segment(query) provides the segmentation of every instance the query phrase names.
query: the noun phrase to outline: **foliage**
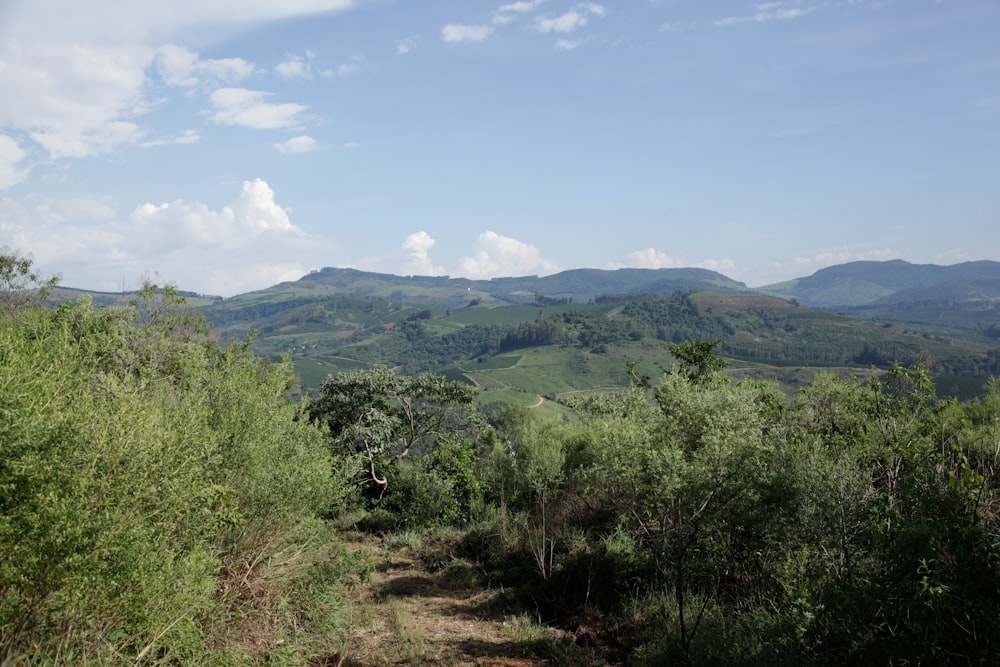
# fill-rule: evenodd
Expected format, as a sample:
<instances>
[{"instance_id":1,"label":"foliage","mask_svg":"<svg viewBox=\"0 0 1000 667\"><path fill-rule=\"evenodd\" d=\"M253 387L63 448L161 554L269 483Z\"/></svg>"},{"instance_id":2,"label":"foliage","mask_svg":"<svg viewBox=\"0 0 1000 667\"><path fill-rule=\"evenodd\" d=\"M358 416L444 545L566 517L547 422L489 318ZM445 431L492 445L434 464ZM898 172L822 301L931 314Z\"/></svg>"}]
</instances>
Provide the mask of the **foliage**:
<instances>
[{"instance_id":1,"label":"foliage","mask_svg":"<svg viewBox=\"0 0 1000 667\"><path fill-rule=\"evenodd\" d=\"M495 504L491 527L477 525L460 554L479 557L489 577L519 591L528 605L566 621L588 610L617 615L619 629L636 648L632 657L639 664L776 664L995 661L1000 652L1000 562L996 457L1000 417L1000 384L992 382L988 396L971 403L937 400L926 368L895 366L880 377L863 380L824 374L792 401L768 384L707 382L685 372L667 373L657 385L639 380L627 389L577 402L587 419L577 426L537 422L525 408L495 412L481 469L487 500Z\"/></svg>"},{"instance_id":2,"label":"foliage","mask_svg":"<svg viewBox=\"0 0 1000 667\"><path fill-rule=\"evenodd\" d=\"M668 347L670 351L680 363L680 373L691 382L700 384L708 382L729 364L716 351L723 341L690 340L680 343L669 343Z\"/></svg>"},{"instance_id":3,"label":"foliage","mask_svg":"<svg viewBox=\"0 0 1000 667\"><path fill-rule=\"evenodd\" d=\"M0 314L0 662L7 664L159 663L199 664L231 654L235 663L251 659L245 652L269 652L286 640L284 632L305 619L288 617L288 627L274 623L254 648L216 623L219 618L253 618L254 607L274 605L320 557L313 549L328 539L322 530L306 529L329 504L332 490L330 458L321 432L299 417L298 408L284 397L292 382L291 369L254 358L246 342L218 346L172 290L147 285L133 305L98 309L86 297L51 311L30 307Z\"/></svg>"},{"instance_id":4,"label":"foliage","mask_svg":"<svg viewBox=\"0 0 1000 667\"><path fill-rule=\"evenodd\" d=\"M409 378L385 367L371 370L349 372L331 376L325 381L319 394L309 407L310 418L325 425L329 429L332 445L337 452L349 456L359 452L365 463L368 477L384 491L389 482L385 472L378 469L409 455L415 445L430 449L436 438L445 434L473 433L480 424L472 407L475 391L466 384L446 380L441 376L428 374Z\"/></svg>"},{"instance_id":5,"label":"foliage","mask_svg":"<svg viewBox=\"0 0 1000 667\"><path fill-rule=\"evenodd\" d=\"M0 311L13 312L45 302L58 281L56 277L45 278L31 268L33 263L31 258L5 247L0 249Z\"/></svg>"}]
</instances>

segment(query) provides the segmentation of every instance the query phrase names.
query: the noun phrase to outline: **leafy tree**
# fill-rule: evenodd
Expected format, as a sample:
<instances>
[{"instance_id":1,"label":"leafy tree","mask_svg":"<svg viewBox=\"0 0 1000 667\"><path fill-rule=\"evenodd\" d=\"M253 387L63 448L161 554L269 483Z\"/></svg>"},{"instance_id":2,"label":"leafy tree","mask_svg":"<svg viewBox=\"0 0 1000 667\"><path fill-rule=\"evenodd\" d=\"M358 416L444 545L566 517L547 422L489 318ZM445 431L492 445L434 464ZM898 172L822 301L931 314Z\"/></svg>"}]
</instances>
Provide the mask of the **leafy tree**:
<instances>
[{"instance_id":1,"label":"leafy tree","mask_svg":"<svg viewBox=\"0 0 1000 667\"><path fill-rule=\"evenodd\" d=\"M44 303L59 280L55 277L44 278L32 268L33 262L31 258L5 247L0 249L0 310L15 312L33 304Z\"/></svg>"},{"instance_id":2,"label":"leafy tree","mask_svg":"<svg viewBox=\"0 0 1000 667\"><path fill-rule=\"evenodd\" d=\"M704 340L690 340L679 343L668 343L668 348L671 353L680 363L679 372L690 381L697 384L704 384L718 377L718 373L728 366L728 362L715 351L723 344L721 339L712 341Z\"/></svg>"},{"instance_id":3,"label":"leafy tree","mask_svg":"<svg viewBox=\"0 0 1000 667\"><path fill-rule=\"evenodd\" d=\"M418 444L431 449L437 437L447 434L473 434L480 428L481 421L473 406L476 389L463 383L446 380L443 376L430 374L408 377L388 368L378 367L373 369L346 372L328 377L309 409L310 418L328 426L333 446L345 453L361 455L369 477L384 492L389 480L381 468L409 455Z\"/></svg>"}]
</instances>

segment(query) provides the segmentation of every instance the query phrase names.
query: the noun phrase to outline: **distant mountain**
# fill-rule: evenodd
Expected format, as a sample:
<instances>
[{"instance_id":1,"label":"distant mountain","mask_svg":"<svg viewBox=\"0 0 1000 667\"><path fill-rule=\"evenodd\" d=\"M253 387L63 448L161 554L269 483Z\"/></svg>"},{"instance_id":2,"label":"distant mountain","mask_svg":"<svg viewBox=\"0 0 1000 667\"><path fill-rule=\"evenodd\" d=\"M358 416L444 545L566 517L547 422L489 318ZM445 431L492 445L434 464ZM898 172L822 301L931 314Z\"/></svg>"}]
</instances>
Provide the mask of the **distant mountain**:
<instances>
[{"instance_id":1,"label":"distant mountain","mask_svg":"<svg viewBox=\"0 0 1000 667\"><path fill-rule=\"evenodd\" d=\"M349 294L355 296L368 296L411 303L457 307L471 303L505 305L560 301L587 302L599 296L611 294L633 294L646 292L668 295L678 291L712 291L729 293L749 291L744 283L735 281L717 272L698 268L644 269L626 268L614 270L576 269L542 277L532 276L496 278L488 280L475 280L445 276L401 276L340 268L325 268L313 272L298 280L232 298L237 300L247 297L257 300L265 295L294 294L300 298L307 293L314 295Z\"/></svg>"},{"instance_id":2,"label":"distant mountain","mask_svg":"<svg viewBox=\"0 0 1000 667\"><path fill-rule=\"evenodd\" d=\"M868 261L853 262L821 269L810 276L760 288L756 290L767 294L795 300L805 305L827 309L845 306L866 306L911 303L933 300L945 302L986 301L1000 300L1000 262L992 261L969 262L947 266L910 264L902 259L882 262Z\"/></svg>"},{"instance_id":3,"label":"distant mountain","mask_svg":"<svg viewBox=\"0 0 1000 667\"><path fill-rule=\"evenodd\" d=\"M334 298L370 299L422 307L462 308L468 306L487 306L588 304L602 297L705 292L728 294L760 293L870 321L931 325L937 333L944 329L980 333L1000 323L1000 261L978 261L947 266L913 264L900 260L880 262L860 261L824 268L809 276L752 290L718 272L695 268L649 269L626 268L614 270L574 269L547 276L506 277L483 280L438 276L402 276L343 268L324 268L296 280L224 299L185 293L191 305L205 308L205 314L217 325L259 326L259 320L281 317L307 317L299 309L315 309L317 301ZM125 301L135 295L88 292L57 287L54 300L72 300L87 292L100 304Z\"/></svg>"},{"instance_id":4,"label":"distant mountain","mask_svg":"<svg viewBox=\"0 0 1000 667\"><path fill-rule=\"evenodd\" d=\"M252 332L256 351L275 358L290 354L303 390L315 390L330 373L382 363L410 372L435 371L474 383L489 394L485 400L512 401L627 383L622 359L636 359L644 373L653 376L673 364L667 344L693 338L719 339L741 377L776 379L792 389L818 367L868 372L873 365L925 362L942 382L975 396L985 376L1000 374L1000 262L976 262L950 266L924 266L895 261L853 263L831 267L790 282L754 290L717 272L701 269L575 269L552 275L474 280L444 276L403 276L329 267L293 281L223 299L187 293L187 301L211 323L215 333L223 339L243 338ZM57 287L53 300L75 300L86 293L98 303L127 303L135 293L95 293Z\"/></svg>"}]
</instances>

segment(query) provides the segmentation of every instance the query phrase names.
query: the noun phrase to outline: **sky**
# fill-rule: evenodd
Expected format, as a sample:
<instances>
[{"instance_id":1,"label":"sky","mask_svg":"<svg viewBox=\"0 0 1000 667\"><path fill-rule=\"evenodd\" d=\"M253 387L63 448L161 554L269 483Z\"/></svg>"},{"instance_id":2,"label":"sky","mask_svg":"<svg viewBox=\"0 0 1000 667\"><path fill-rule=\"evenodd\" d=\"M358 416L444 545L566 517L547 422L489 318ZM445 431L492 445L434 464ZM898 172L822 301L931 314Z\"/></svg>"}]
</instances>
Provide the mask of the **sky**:
<instances>
[{"instance_id":1,"label":"sky","mask_svg":"<svg viewBox=\"0 0 1000 667\"><path fill-rule=\"evenodd\" d=\"M479 278L549 274L573 268L709 268L755 288L849 261L898 259L937 264L1000 258L1000 0L599 0L171 0L0 0L0 245L32 257L36 268L66 286L114 292L134 288L147 279L200 293L227 296L260 289L329 265L404 275L446 275Z\"/></svg>"}]
</instances>

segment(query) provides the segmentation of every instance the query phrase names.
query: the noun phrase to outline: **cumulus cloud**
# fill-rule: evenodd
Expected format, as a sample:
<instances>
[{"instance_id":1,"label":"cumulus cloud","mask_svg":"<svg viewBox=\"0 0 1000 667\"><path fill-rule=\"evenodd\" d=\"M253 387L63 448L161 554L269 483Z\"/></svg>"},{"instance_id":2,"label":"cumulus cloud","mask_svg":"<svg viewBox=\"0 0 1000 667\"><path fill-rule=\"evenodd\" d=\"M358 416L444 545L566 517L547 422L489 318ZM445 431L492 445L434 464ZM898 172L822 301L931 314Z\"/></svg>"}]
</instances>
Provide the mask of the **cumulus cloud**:
<instances>
[{"instance_id":1,"label":"cumulus cloud","mask_svg":"<svg viewBox=\"0 0 1000 667\"><path fill-rule=\"evenodd\" d=\"M339 76L350 76L358 72L364 61L364 57L358 54L354 54L351 58L349 62L339 65L336 69L331 72Z\"/></svg>"},{"instance_id":2,"label":"cumulus cloud","mask_svg":"<svg viewBox=\"0 0 1000 667\"><path fill-rule=\"evenodd\" d=\"M533 274L544 275L559 271L558 264L553 260L544 258L536 247L513 238L500 235L492 231L486 231L479 236L473 256L461 258L455 274L474 279L482 279L496 277L529 275Z\"/></svg>"},{"instance_id":3,"label":"cumulus cloud","mask_svg":"<svg viewBox=\"0 0 1000 667\"><path fill-rule=\"evenodd\" d=\"M312 54L308 51L305 58L293 55L288 55L285 61L279 64L275 67L275 72L280 78L288 80L297 78L308 79L313 77L311 62Z\"/></svg>"},{"instance_id":4,"label":"cumulus cloud","mask_svg":"<svg viewBox=\"0 0 1000 667\"><path fill-rule=\"evenodd\" d=\"M165 85L181 87L193 87L203 83L217 84L226 84L237 83L252 74L256 68L253 64L240 58L213 59L203 60L197 53L173 44L160 46L157 51L155 61L156 68Z\"/></svg>"},{"instance_id":5,"label":"cumulus cloud","mask_svg":"<svg viewBox=\"0 0 1000 667\"><path fill-rule=\"evenodd\" d=\"M318 148L316 140L309 136L305 135L300 135L281 143L275 143L274 145L282 154L293 155L308 153L314 151Z\"/></svg>"},{"instance_id":6,"label":"cumulus cloud","mask_svg":"<svg viewBox=\"0 0 1000 667\"><path fill-rule=\"evenodd\" d=\"M192 26L213 25L217 34L227 30L231 32L261 22L351 9L356 5L356 0L285 0L281 3L270 0L176 0L156 3L126 2L119 0L47 0L43 2L27 2L7 3L4 7L4 21L11 34L30 36L47 34L63 38L85 39L94 42L169 40L182 34Z\"/></svg>"},{"instance_id":7,"label":"cumulus cloud","mask_svg":"<svg viewBox=\"0 0 1000 667\"><path fill-rule=\"evenodd\" d=\"M300 115L309 107L293 103L272 103L265 101L272 93L242 88L220 88L211 93L210 100L215 110L211 117L213 121L220 124L240 126L255 129L279 129L296 127L301 124Z\"/></svg>"},{"instance_id":8,"label":"cumulus cloud","mask_svg":"<svg viewBox=\"0 0 1000 667\"><path fill-rule=\"evenodd\" d=\"M190 29L211 26L216 38L225 30L236 30L260 22L353 8L356 0L289 0L279 3L262 0L179 0L169 3L131 3L118 0L46 0L42 2L2 3L0 48L0 130L20 134L41 146L51 159L85 157L110 152L122 146L142 143L147 133L136 119L163 100L151 98L152 84L189 89L201 85L215 87L236 85L255 71L255 65L240 58L202 59L199 54L175 43L177 39L190 39ZM218 113L220 122L235 122L241 115ZM290 114L295 110L283 107L269 111ZM158 146L162 139L142 144Z\"/></svg>"},{"instance_id":9,"label":"cumulus cloud","mask_svg":"<svg viewBox=\"0 0 1000 667\"><path fill-rule=\"evenodd\" d=\"M815 11L816 6L804 7L789 7L786 2L767 2L756 5L752 14L737 16L732 16L716 21L716 26L729 26L744 23L794 19L807 15Z\"/></svg>"},{"instance_id":10,"label":"cumulus cloud","mask_svg":"<svg viewBox=\"0 0 1000 667\"><path fill-rule=\"evenodd\" d=\"M575 6L572 10L557 16L541 17L535 21L534 28L542 33L557 32L561 33L570 32L587 24L591 16L605 17L606 13L604 6L594 3L586 3Z\"/></svg>"},{"instance_id":11,"label":"cumulus cloud","mask_svg":"<svg viewBox=\"0 0 1000 667\"><path fill-rule=\"evenodd\" d=\"M66 286L115 291L121 289L123 280L134 286L142 275L155 275L159 282L173 282L183 289L228 296L304 276L308 267L327 265L335 245L331 239L308 235L292 222L287 209L280 207L269 184L261 179L244 182L234 202L217 210L200 202L178 199L170 202L140 204L123 220L107 200L82 198L47 200L30 209L0 198L0 243L32 253L41 271L62 274Z\"/></svg>"},{"instance_id":12,"label":"cumulus cloud","mask_svg":"<svg viewBox=\"0 0 1000 667\"><path fill-rule=\"evenodd\" d=\"M434 264L429 255L430 250L436 242L431 236L424 231L419 231L409 235L401 247L409 254L409 258L402 270L403 275L443 275L448 272L442 267Z\"/></svg>"},{"instance_id":13,"label":"cumulus cloud","mask_svg":"<svg viewBox=\"0 0 1000 667\"><path fill-rule=\"evenodd\" d=\"M108 152L123 144L138 143L143 133L133 119L148 109L143 93L147 69L154 57L154 51L148 47L132 44L111 47L95 46L77 42L33 41L29 43L13 39L0 39L0 113L0 126L25 133L45 148L51 158L80 157Z\"/></svg>"},{"instance_id":14,"label":"cumulus cloud","mask_svg":"<svg viewBox=\"0 0 1000 667\"><path fill-rule=\"evenodd\" d=\"M629 262L625 265L630 267L639 268L659 269L662 268L677 268L683 266L682 262L665 253L651 247L643 250L633 252L628 255Z\"/></svg>"},{"instance_id":15,"label":"cumulus cloud","mask_svg":"<svg viewBox=\"0 0 1000 667\"><path fill-rule=\"evenodd\" d=\"M612 263L608 268L638 268L657 269L690 267L706 269L724 273L735 268L735 263L728 259L708 259L692 264L650 247L629 254L626 263Z\"/></svg>"},{"instance_id":16,"label":"cumulus cloud","mask_svg":"<svg viewBox=\"0 0 1000 667\"><path fill-rule=\"evenodd\" d=\"M8 136L0 133L0 190L8 188L21 182L27 177L28 170L18 166L25 156L25 152L15 140Z\"/></svg>"},{"instance_id":17,"label":"cumulus cloud","mask_svg":"<svg viewBox=\"0 0 1000 667\"><path fill-rule=\"evenodd\" d=\"M446 42L453 43L480 42L485 40L490 37L494 30L493 26L485 25L472 25L448 24L442 30L442 39Z\"/></svg>"},{"instance_id":18,"label":"cumulus cloud","mask_svg":"<svg viewBox=\"0 0 1000 667\"><path fill-rule=\"evenodd\" d=\"M494 13L492 20L494 24L500 25L504 25L513 21L518 14L524 14L532 11L541 4L541 0L522 0L520 1L502 5Z\"/></svg>"},{"instance_id":19,"label":"cumulus cloud","mask_svg":"<svg viewBox=\"0 0 1000 667\"><path fill-rule=\"evenodd\" d=\"M179 200L158 205L147 203L135 208L130 219L136 227L147 232L146 237L162 247L164 243L176 246L225 243L231 237L245 238L273 232L301 235L301 231L291 223L287 211L276 204L272 189L264 180L244 181L240 194L234 203L216 212L199 202L189 203Z\"/></svg>"}]
</instances>

